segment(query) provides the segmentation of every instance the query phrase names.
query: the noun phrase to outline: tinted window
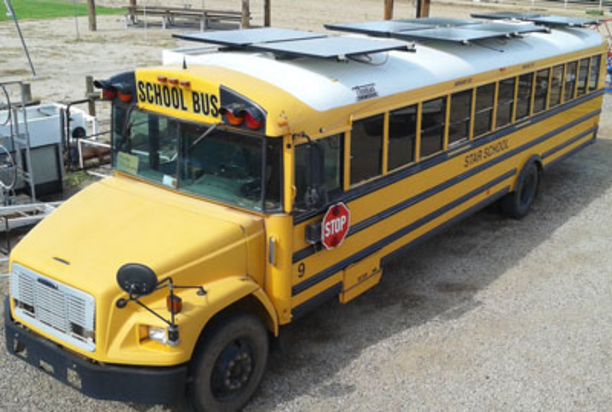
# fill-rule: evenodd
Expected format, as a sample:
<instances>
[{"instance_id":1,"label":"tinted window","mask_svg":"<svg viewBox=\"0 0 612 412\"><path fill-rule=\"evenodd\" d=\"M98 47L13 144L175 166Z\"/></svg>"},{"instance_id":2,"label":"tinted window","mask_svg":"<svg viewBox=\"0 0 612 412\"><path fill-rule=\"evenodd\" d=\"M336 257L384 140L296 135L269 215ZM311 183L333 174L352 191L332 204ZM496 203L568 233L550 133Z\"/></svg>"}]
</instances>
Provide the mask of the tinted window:
<instances>
[{"instance_id":1,"label":"tinted window","mask_svg":"<svg viewBox=\"0 0 612 412\"><path fill-rule=\"evenodd\" d=\"M355 184L381 174L382 172L382 152L384 121L384 115L378 115L369 118L354 122L351 137L351 163L350 167L351 175L351 184Z\"/></svg>"},{"instance_id":2,"label":"tinted window","mask_svg":"<svg viewBox=\"0 0 612 412\"><path fill-rule=\"evenodd\" d=\"M317 140L317 142L324 152L324 186L330 195L339 192L342 188L342 173L343 135L339 134ZM308 170L307 161L307 145L301 145L296 147L295 152L295 184L297 192L296 195L296 208L304 208L304 195L306 191L307 174Z\"/></svg>"},{"instance_id":3,"label":"tinted window","mask_svg":"<svg viewBox=\"0 0 612 412\"><path fill-rule=\"evenodd\" d=\"M549 81L550 69L544 69L546 70L541 70L536 73L535 83L535 87L534 108L533 112L536 113L543 111L546 107L546 103L548 92L548 85Z\"/></svg>"},{"instance_id":4,"label":"tinted window","mask_svg":"<svg viewBox=\"0 0 612 412\"><path fill-rule=\"evenodd\" d=\"M519 82L517 96L516 121L528 116L530 114L531 100L531 96L533 81L533 73L519 75Z\"/></svg>"},{"instance_id":5,"label":"tinted window","mask_svg":"<svg viewBox=\"0 0 612 412\"><path fill-rule=\"evenodd\" d=\"M587 90L587 82L589 63L589 58L580 60L578 80L578 84L577 95L580 96L585 94Z\"/></svg>"},{"instance_id":6,"label":"tinted window","mask_svg":"<svg viewBox=\"0 0 612 412\"><path fill-rule=\"evenodd\" d=\"M590 76L589 89L590 91L595 90L598 88L599 78L599 74L601 62L601 56L593 56L591 59L591 72Z\"/></svg>"},{"instance_id":7,"label":"tinted window","mask_svg":"<svg viewBox=\"0 0 612 412\"><path fill-rule=\"evenodd\" d=\"M561 103L563 79L564 65L560 65L553 68L551 83L550 94L550 108L558 105Z\"/></svg>"},{"instance_id":8,"label":"tinted window","mask_svg":"<svg viewBox=\"0 0 612 412\"><path fill-rule=\"evenodd\" d=\"M443 149L443 142L445 127L446 105L446 97L426 101L422 105L421 145L420 153L422 157L426 157Z\"/></svg>"},{"instance_id":9,"label":"tinted window","mask_svg":"<svg viewBox=\"0 0 612 412\"><path fill-rule=\"evenodd\" d=\"M492 126L492 118L494 103L495 84L490 84L481 86L476 89L476 102L474 132L475 137L479 136L490 131Z\"/></svg>"},{"instance_id":10,"label":"tinted window","mask_svg":"<svg viewBox=\"0 0 612 412\"><path fill-rule=\"evenodd\" d=\"M413 105L390 112L389 117L389 133L388 156L388 170L392 170L411 162L414 161L414 152L416 136L417 120L417 105Z\"/></svg>"},{"instance_id":11,"label":"tinted window","mask_svg":"<svg viewBox=\"0 0 612 412\"><path fill-rule=\"evenodd\" d=\"M576 75L577 71L577 62L573 62L567 64L565 79L564 101L568 101L574 98L575 96Z\"/></svg>"},{"instance_id":12,"label":"tinted window","mask_svg":"<svg viewBox=\"0 0 612 412\"><path fill-rule=\"evenodd\" d=\"M515 82L515 78L511 78L500 81L499 86L496 122L496 127L499 128L511 123L514 101Z\"/></svg>"},{"instance_id":13,"label":"tinted window","mask_svg":"<svg viewBox=\"0 0 612 412\"><path fill-rule=\"evenodd\" d=\"M449 130L449 145L456 142L469 138L471 119L471 111L473 90L467 90L462 92L456 93L451 96L451 108Z\"/></svg>"}]
</instances>

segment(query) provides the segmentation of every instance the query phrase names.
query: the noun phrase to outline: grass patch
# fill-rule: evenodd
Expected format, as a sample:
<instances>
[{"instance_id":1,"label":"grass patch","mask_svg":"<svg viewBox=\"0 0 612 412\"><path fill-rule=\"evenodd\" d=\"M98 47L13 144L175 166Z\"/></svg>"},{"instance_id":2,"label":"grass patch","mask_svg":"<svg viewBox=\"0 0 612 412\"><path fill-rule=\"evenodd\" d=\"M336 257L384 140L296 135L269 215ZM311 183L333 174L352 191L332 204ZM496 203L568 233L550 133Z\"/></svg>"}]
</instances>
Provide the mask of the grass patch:
<instances>
[{"instance_id":1,"label":"grass patch","mask_svg":"<svg viewBox=\"0 0 612 412\"><path fill-rule=\"evenodd\" d=\"M12 5L16 15L19 20L30 19L41 19L65 17L73 17L75 13L75 7L73 2L68 0L12 0ZM96 6L96 15L109 15L124 14L125 10L121 8L113 8L101 6ZM4 1L0 1L0 22L13 19L7 15L7 9ZM87 16L87 5L78 1L76 5L76 12L77 16Z\"/></svg>"}]
</instances>

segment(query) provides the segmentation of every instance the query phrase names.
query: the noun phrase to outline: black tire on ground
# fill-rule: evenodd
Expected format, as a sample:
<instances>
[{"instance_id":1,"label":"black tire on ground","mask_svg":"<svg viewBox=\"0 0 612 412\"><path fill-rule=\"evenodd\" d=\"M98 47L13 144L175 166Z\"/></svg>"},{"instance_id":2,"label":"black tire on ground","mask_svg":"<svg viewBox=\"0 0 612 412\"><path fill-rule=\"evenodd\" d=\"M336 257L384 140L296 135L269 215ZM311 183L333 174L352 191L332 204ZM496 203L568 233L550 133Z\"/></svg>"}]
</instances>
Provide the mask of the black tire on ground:
<instances>
[{"instance_id":1,"label":"black tire on ground","mask_svg":"<svg viewBox=\"0 0 612 412\"><path fill-rule=\"evenodd\" d=\"M513 219L522 219L528 214L537 195L539 186L540 178L539 170L535 162L531 161L525 166L516 183L514 191L504 196L501 201L501 206L502 214Z\"/></svg>"},{"instance_id":2,"label":"black tire on ground","mask_svg":"<svg viewBox=\"0 0 612 412\"><path fill-rule=\"evenodd\" d=\"M235 313L222 319L205 332L205 341L199 346L195 355L188 395L193 406L198 411L233 411L241 409L249 400L257 390L265 370L269 351L269 341L267 329L259 318L253 315L245 313Z\"/></svg>"}]
</instances>

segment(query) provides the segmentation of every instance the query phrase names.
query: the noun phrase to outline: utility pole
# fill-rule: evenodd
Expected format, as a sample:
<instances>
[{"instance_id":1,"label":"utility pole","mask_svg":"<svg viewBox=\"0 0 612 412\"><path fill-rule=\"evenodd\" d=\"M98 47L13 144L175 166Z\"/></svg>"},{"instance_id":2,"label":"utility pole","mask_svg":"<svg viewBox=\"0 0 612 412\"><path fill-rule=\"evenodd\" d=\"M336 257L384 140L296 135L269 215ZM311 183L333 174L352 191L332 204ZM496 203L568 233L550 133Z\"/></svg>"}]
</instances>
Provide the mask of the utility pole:
<instances>
[{"instance_id":1,"label":"utility pole","mask_svg":"<svg viewBox=\"0 0 612 412\"><path fill-rule=\"evenodd\" d=\"M87 0L88 13L89 25L89 30L91 31L95 31L97 30L96 17L95 4L95 0Z\"/></svg>"},{"instance_id":2,"label":"utility pole","mask_svg":"<svg viewBox=\"0 0 612 412\"><path fill-rule=\"evenodd\" d=\"M266 27L270 27L271 25L271 0L265 0L264 3L264 26Z\"/></svg>"},{"instance_id":3,"label":"utility pole","mask_svg":"<svg viewBox=\"0 0 612 412\"><path fill-rule=\"evenodd\" d=\"M250 0L242 0L242 10L241 29L245 29L249 28L250 22Z\"/></svg>"},{"instance_id":4,"label":"utility pole","mask_svg":"<svg viewBox=\"0 0 612 412\"><path fill-rule=\"evenodd\" d=\"M391 20L393 17L394 0L384 0L384 20Z\"/></svg>"}]
</instances>

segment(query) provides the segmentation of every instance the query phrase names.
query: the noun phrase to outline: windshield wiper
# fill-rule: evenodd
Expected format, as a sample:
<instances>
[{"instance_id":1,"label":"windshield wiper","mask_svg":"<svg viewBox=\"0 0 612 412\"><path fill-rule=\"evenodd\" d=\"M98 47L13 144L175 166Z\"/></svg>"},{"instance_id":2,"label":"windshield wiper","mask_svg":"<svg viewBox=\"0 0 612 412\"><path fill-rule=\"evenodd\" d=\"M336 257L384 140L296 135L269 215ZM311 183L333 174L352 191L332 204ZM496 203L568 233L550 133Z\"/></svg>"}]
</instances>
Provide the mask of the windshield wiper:
<instances>
[{"instance_id":1,"label":"windshield wiper","mask_svg":"<svg viewBox=\"0 0 612 412\"><path fill-rule=\"evenodd\" d=\"M189 146L189 150L193 149L198 144L211 133L217 129L220 125L220 123L217 123L212 126L208 129L201 135Z\"/></svg>"}]
</instances>

